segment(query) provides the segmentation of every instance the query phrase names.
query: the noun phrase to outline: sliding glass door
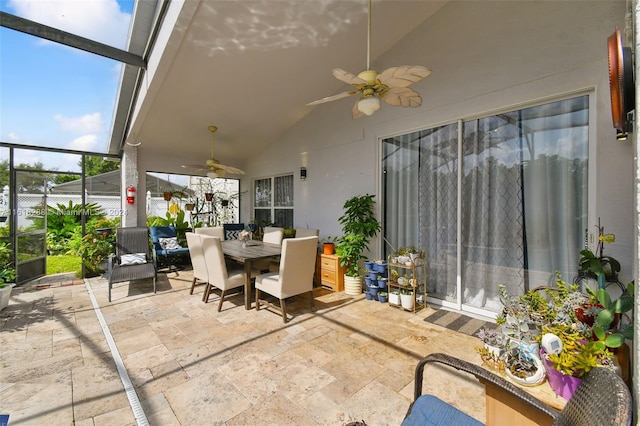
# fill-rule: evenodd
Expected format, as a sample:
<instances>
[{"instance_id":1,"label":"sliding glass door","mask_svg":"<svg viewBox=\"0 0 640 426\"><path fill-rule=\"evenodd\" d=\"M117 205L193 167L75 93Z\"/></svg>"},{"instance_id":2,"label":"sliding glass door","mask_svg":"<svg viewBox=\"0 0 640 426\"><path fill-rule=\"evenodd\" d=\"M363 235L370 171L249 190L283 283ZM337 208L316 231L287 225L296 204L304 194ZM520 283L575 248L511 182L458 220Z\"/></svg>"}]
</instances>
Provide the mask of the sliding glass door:
<instances>
[{"instance_id":1,"label":"sliding glass door","mask_svg":"<svg viewBox=\"0 0 640 426\"><path fill-rule=\"evenodd\" d=\"M430 296L456 306L496 312L499 308L498 285L505 285L510 291L518 293L553 282L555 270L570 280L575 273L587 226L588 124L588 95L534 107L461 122L383 140L384 195L384 228L387 253L399 246L416 245L425 250L428 264L428 288Z\"/></svg>"}]
</instances>

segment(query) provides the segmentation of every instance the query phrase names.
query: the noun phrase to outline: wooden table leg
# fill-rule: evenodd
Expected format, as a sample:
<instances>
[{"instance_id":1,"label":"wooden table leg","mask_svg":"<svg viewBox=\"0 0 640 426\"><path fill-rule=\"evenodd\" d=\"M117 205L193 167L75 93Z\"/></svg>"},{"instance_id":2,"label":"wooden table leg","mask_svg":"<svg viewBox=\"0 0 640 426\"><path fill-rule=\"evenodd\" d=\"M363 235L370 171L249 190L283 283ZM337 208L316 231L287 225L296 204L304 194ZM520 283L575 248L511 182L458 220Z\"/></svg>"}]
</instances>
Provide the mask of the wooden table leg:
<instances>
[{"instance_id":1,"label":"wooden table leg","mask_svg":"<svg viewBox=\"0 0 640 426\"><path fill-rule=\"evenodd\" d=\"M251 307L251 262L246 260L244 264L245 280L244 296L245 304L245 309L250 311Z\"/></svg>"}]
</instances>

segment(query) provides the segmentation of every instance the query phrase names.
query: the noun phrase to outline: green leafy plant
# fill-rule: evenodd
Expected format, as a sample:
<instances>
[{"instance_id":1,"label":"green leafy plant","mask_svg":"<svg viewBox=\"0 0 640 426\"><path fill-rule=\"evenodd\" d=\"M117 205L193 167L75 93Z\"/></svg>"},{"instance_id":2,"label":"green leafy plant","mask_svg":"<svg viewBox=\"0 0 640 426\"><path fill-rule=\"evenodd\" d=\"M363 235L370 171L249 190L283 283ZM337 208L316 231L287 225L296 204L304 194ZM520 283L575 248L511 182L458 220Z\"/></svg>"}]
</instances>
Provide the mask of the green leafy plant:
<instances>
[{"instance_id":1,"label":"green leafy plant","mask_svg":"<svg viewBox=\"0 0 640 426\"><path fill-rule=\"evenodd\" d=\"M13 283L15 280L15 269L11 267L12 263L11 258L12 253L9 242L5 241L0 241L0 265L2 265L0 268L0 288L6 287L8 283Z\"/></svg>"},{"instance_id":2,"label":"green leafy plant","mask_svg":"<svg viewBox=\"0 0 640 426\"><path fill-rule=\"evenodd\" d=\"M338 220L342 226L343 236L337 239L337 243L335 249L337 254L340 258L341 265L346 267L345 274L352 277L358 277L360 273L359 261L365 258L363 254L367 248L370 240L381 230L381 226L375 217L374 204L374 195L367 194L362 196L356 196L349 199L343 205L344 213Z\"/></svg>"},{"instance_id":3,"label":"green leafy plant","mask_svg":"<svg viewBox=\"0 0 640 426\"><path fill-rule=\"evenodd\" d=\"M5 267L5 268L0 269L0 288L3 288L7 286L7 284L12 283L15 281L15 270L12 268Z\"/></svg>"},{"instance_id":4,"label":"green leafy plant","mask_svg":"<svg viewBox=\"0 0 640 426\"><path fill-rule=\"evenodd\" d=\"M115 252L115 242L116 234L115 230L116 226L119 221L105 219L94 222L94 228L82 237L77 252L81 257L87 276L95 276L105 272L102 266L107 260L110 255ZM110 232L106 230L110 228L114 230Z\"/></svg>"},{"instance_id":5,"label":"green leafy plant","mask_svg":"<svg viewBox=\"0 0 640 426\"><path fill-rule=\"evenodd\" d=\"M98 203L87 203L83 209L82 204L77 204L70 200L68 204L58 203L54 206L47 206L47 235L46 233L47 248L51 254L63 253L67 250L68 243L77 228L81 226L83 213L88 224L99 219L104 219L104 213Z\"/></svg>"},{"instance_id":6,"label":"green leafy plant","mask_svg":"<svg viewBox=\"0 0 640 426\"><path fill-rule=\"evenodd\" d=\"M596 318L593 328L593 332L600 342L610 348L618 348L624 343L625 339L633 339L633 325L631 324L616 328L619 324L620 315L632 310L634 306L634 284L630 282L627 286L627 292L614 301L605 289L599 289L594 293L597 300L602 307Z\"/></svg>"},{"instance_id":7,"label":"green leafy plant","mask_svg":"<svg viewBox=\"0 0 640 426\"><path fill-rule=\"evenodd\" d=\"M598 280L598 288L605 288L606 281L617 281L621 267L619 261L610 256L604 256L604 243L615 243L615 234L604 234L604 227L599 224L595 226L598 230L598 243L595 254L586 248L580 252L581 256L578 271L579 275L588 277Z\"/></svg>"}]
</instances>

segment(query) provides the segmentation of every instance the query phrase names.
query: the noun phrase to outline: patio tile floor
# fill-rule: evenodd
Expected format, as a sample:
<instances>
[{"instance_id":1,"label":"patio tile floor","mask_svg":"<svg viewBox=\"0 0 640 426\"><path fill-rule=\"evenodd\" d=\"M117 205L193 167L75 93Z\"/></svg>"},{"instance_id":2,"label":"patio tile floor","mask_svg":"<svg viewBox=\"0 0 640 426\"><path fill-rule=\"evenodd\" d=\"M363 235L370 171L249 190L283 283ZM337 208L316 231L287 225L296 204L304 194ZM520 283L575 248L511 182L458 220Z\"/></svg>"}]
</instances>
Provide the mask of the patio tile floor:
<instances>
[{"instance_id":1,"label":"patio tile floor","mask_svg":"<svg viewBox=\"0 0 640 426\"><path fill-rule=\"evenodd\" d=\"M111 304L107 300L107 281L95 277L84 282L67 277L15 288L9 306L0 313L0 414L10 414L10 425L133 425L137 423L89 294L92 290L150 425L295 425L341 425L361 419L369 425L400 425L413 396L413 371L419 359L431 352L445 352L473 362L479 361L474 349L479 340L423 321L433 310L429 308L414 314L371 301L320 288L315 288L316 312L311 312L308 297L294 297L287 303L293 319L284 325L277 309L244 310L242 294L229 297L217 313L217 293L207 305L201 301L203 285L190 295L191 271L158 275L158 293L153 295L151 282L115 284ZM426 375L430 391L484 422L484 387L472 378L433 368Z\"/></svg>"}]
</instances>

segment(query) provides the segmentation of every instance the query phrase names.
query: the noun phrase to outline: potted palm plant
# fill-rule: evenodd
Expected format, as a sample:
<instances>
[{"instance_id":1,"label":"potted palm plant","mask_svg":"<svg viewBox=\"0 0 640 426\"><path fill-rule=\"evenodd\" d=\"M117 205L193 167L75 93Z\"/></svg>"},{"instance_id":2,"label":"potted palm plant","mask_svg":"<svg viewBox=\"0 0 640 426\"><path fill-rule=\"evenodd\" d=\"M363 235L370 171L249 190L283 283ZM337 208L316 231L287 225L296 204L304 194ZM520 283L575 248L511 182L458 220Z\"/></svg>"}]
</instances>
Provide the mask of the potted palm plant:
<instances>
[{"instance_id":1,"label":"potted palm plant","mask_svg":"<svg viewBox=\"0 0 640 426\"><path fill-rule=\"evenodd\" d=\"M360 261L366 257L362 254L367 248L370 240L381 230L381 225L375 217L374 202L374 195L367 194L360 196L355 196L347 200L344 204L344 213L338 220L342 226L343 236L337 239L335 249L340 259L340 264L345 267L345 294L356 295L362 293L362 286L360 274Z\"/></svg>"}]
</instances>

